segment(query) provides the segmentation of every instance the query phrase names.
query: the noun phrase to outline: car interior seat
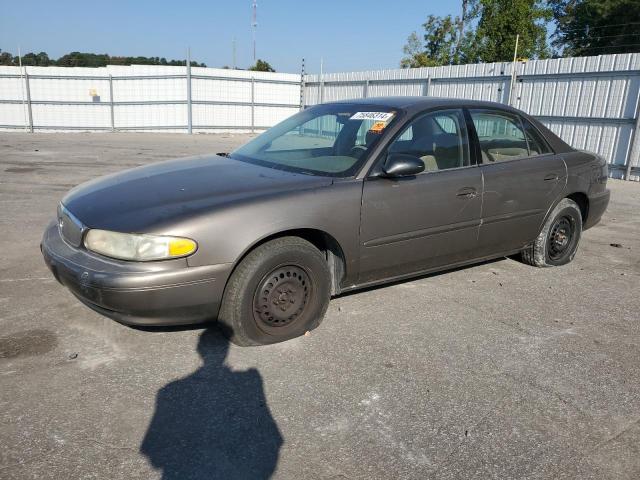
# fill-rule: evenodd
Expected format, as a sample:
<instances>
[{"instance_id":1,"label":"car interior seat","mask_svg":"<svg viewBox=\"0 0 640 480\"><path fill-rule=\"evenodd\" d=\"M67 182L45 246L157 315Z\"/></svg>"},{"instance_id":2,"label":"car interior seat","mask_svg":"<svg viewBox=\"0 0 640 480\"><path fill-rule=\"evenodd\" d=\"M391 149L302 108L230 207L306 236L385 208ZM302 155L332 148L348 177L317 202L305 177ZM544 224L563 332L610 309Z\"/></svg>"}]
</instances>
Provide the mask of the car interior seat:
<instances>
[{"instance_id":1,"label":"car interior seat","mask_svg":"<svg viewBox=\"0 0 640 480\"><path fill-rule=\"evenodd\" d=\"M483 161L488 158L489 162L497 162L514 159L526 157L529 155L525 140L521 141L502 138L493 138L491 139L481 139L481 149L483 153Z\"/></svg>"},{"instance_id":2,"label":"car interior seat","mask_svg":"<svg viewBox=\"0 0 640 480\"><path fill-rule=\"evenodd\" d=\"M457 135L442 132L442 130L436 127L434 119L430 117L425 117L419 122L413 123L413 133L414 139L411 147L412 153L419 157L425 163L425 171L435 171L455 168L461 166L461 156L459 140Z\"/></svg>"}]
</instances>

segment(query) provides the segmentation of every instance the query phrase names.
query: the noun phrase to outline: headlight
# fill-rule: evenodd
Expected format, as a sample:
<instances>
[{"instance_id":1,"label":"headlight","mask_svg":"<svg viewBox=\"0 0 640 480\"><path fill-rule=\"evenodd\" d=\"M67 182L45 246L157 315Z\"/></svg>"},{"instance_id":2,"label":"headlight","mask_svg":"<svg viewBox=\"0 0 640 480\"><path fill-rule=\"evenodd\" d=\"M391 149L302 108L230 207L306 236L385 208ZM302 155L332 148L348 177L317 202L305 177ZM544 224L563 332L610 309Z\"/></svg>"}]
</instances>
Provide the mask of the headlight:
<instances>
[{"instance_id":1,"label":"headlight","mask_svg":"<svg viewBox=\"0 0 640 480\"><path fill-rule=\"evenodd\" d=\"M144 261L161 260L186 256L195 252L197 248L197 243L190 239L177 237L140 234L130 234L94 229L90 229L85 236L84 244L87 249L106 256L125 260Z\"/></svg>"}]
</instances>

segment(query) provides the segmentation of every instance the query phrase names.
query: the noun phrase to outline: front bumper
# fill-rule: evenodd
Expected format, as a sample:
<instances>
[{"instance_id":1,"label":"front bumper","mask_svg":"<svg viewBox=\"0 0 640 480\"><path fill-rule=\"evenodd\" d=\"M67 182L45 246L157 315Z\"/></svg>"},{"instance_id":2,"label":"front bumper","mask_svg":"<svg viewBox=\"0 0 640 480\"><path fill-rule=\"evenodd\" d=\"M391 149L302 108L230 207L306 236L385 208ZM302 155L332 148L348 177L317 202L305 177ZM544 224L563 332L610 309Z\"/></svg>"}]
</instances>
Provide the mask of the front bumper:
<instances>
[{"instance_id":1,"label":"front bumper","mask_svg":"<svg viewBox=\"0 0 640 480\"><path fill-rule=\"evenodd\" d=\"M175 325L197 323L215 319L218 313L225 285L233 264L224 264L194 267L188 267L185 258L156 262L129 262L106 258L83 249L72 247L63 240L55 220L46 229L40 246L46 264L60 283L65 286L85 304L104 315L129 325Z\"/></svg>"}]
</instances>

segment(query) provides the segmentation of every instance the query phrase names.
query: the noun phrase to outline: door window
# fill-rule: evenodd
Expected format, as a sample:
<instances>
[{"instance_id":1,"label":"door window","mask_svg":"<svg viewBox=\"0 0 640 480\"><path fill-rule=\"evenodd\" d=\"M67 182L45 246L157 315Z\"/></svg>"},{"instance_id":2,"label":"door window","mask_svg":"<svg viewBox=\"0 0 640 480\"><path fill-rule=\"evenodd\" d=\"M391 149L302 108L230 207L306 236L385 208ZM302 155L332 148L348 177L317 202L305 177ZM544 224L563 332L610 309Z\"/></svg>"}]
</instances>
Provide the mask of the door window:
<instances>
[{"instance_id":1,"label":"door window","mask_svg":"<svg viewBox=\"0 0 640 480\"><path fill-rule=\"evenodd\" d=\"M498 162L527 157L529 156L527 141L524 134L519 117L500 112L474 111L470 111L478 137L480 145L483 163L487 163Z\"/></svg>"},{"instance_id":2,"label":"door window","mask_svg":"<svg viewBox=\"0 0 640 480\"><path fill-rule=\"evenodd\" d=\"M529 155L532 156L542 155L552 153L551 149L546 141L535 127L527 119L522 119L529 149Z\"/></svg>"},{"instance_id":3,"label":"door window","mask_svg":"<svg viewBox=\"0 0 640 480\"><path fill-rule=\"evenodd\" d=\"M419 158L425 163L425 172L430 172L462 167L470 165L468 138L464 117L461 110L454 109L434 112L423 115L412 121L393 142L389 148L389 153L405 153Z\"/></svg>"}]
</instances>

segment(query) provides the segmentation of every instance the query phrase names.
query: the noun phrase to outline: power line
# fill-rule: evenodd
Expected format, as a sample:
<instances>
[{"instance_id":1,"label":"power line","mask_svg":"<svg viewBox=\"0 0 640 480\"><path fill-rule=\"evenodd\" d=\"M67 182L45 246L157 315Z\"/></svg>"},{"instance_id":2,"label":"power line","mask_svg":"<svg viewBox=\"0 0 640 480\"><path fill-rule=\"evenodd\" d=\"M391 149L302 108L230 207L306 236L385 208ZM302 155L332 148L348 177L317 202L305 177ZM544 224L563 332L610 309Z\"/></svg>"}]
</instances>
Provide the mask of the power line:
<instances>
[{"instance_id":1,"label":"power line","mask_svg":"<svg viewBox=\"0 0 640 480\"><path fill-rule=\"evenodd\" d=\"M640 46L640 43L633 43L629 44L623 44L611 45L595 47L579 47L574 50L581 51L592 50L605 49L610 48L608 49L614 48L627 47ZM633 53L631 52L624 52L627 53Z\"/></svg>"},{"instance_id":2,"label":"power line","mask_svg":"<svg viewBox=\"0 0 640 480\"><path fill-rule=\"evenodd\" d=\"M590 32L593 30L616 27L632 25L640 25L640 22L629 22L631 23L626 23L606 25L592 27L587 25L583 28L577 28L566 30L560 30L563 33L575 31L583 31ZM559 30L556 26L556 31Z\"/></svg>"},{"instance_id":3,"label":"power line","mask_svg":"<svg viewBox=\"0 0 640 480\"><path fill-rule=\"evenodd\" d=\"M592 37L596 39L613 38L629 36L635 36L640 37L640 32L633 32L635 33L621 34L616 35L598 36L594 36Z\"/></svg>"},{"instance_id":4,"label":"power line","mask_svg":"<svg viewBox=\"0 0 640 480\"><path fill-rule=\"evenodd\" d=\"M253 52L253 58L254 64L256 61L256 29L258 24L257 23L257 5L256 0L253 0L252 7L252 22L251 24L252 28Z\"/></svg>"}]
</instances>

